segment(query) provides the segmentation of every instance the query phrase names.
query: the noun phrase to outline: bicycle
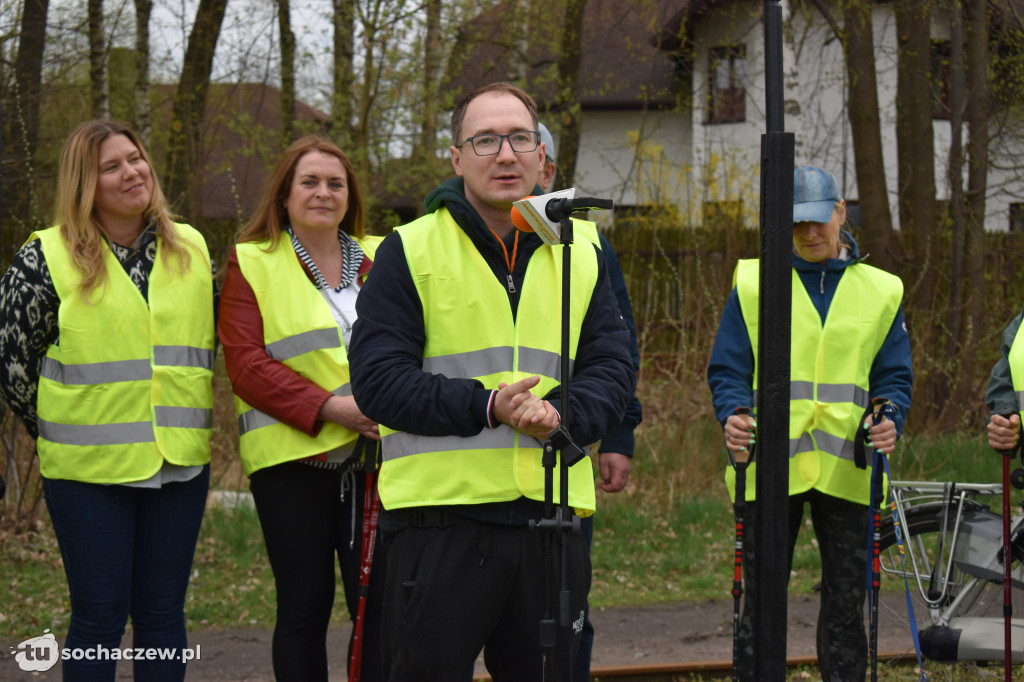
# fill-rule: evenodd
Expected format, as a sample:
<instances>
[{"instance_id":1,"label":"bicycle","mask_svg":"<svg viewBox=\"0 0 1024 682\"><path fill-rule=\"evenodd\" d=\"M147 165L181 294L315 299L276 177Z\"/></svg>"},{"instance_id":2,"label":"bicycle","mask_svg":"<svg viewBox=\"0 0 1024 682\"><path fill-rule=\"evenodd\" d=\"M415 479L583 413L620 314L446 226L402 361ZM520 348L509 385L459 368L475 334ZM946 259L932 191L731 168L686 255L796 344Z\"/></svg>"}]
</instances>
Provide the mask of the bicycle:
<instances>
[{"instance_id":1,"label":"bicycle","mask_svg":"<svg viewBox=\"0 0 1024 682\"><path fill-rule=\"evenodd\" d=\"M905 576L909 587L919 631L922 653L928 660L940 662L971 661L1001 665L1004 659L1003 574L1002 516L984 503L987 498L1001 499L1003 485L918 481L893 481L890 486L881 534L883 590L903 592ZM1015 664L1024 663L1024 506L1019 505L1011 521L1011 567L1015 617L1012 621L1012 659ZM901 563L893 521L893 508L900 521L905 552Z\"/></svg>"}]
</instances>

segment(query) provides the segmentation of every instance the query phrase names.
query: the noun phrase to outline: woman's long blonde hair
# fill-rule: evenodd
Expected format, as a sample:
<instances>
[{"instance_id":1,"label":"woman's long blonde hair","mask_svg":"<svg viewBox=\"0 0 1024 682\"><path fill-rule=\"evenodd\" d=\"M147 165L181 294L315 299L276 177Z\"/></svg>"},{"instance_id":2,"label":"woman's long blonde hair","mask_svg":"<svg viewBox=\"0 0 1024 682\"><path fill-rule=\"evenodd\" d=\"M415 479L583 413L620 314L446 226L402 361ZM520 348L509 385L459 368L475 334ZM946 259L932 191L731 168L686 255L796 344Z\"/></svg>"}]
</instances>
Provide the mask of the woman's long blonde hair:
<instances>
[{"instance_id":1,"label":"woman's long blonde hair","mask_svg":"<svg viewBox=\"0 0 1024 682\"><path fill-rule=\"evenodd\" d=\"M73 262L82 275L80 286L83 293L87 294L107 282L106 257L109 248L104 230L93 209L98 179L100 146L113 135L124 135L137 148L142 159L149 165L152 182L152 195L143 215L144 224L156 222L156 235L161 239L161 254L167 263L172 256L177 262L178 270L182 272L188 268L191 254L187 247L192 245L180 237L173 222L147 152L136 134L125 124L111 120L91 120L77 126L66 141L61 154L58 174L56 220L62 237L69 249Z\"/></svg>"},{"instance_id":2,"label":"woman's long blonde hair","mask_svg":"<svg viewBox=\"0 0 1024 682\"><path fill-rule=\"evenodd\" d=\"M287 211L284 204L290 193L296 167L300 159L306 154L314 151L333 156L339 159L347 175L348 197L348 207L340 225L347 234L360 239L365 235L364 220L364 208L353 165L341 149L327 138L316 135L308 135L294 142L285 150L265 182L260 201L253 215L238 233L237 238L238 243L269 240L271 249L276 247L283 228L287 221Z\"/></svg>"}]
</instances>

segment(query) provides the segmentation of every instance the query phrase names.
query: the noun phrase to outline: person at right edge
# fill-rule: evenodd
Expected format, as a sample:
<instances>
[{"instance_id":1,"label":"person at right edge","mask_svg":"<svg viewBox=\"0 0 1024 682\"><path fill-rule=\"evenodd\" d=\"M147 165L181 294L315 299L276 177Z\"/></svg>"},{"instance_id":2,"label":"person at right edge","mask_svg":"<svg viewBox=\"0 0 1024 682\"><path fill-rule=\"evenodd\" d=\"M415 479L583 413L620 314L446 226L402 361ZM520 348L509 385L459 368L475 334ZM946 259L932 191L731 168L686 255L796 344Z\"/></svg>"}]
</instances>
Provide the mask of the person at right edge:
<instances>
[{"instance_id":1,"label":"person at right edge","mask_svg":"<svg viewBox=\"0 0 1024 682\"><path fill-rule=\"evenodd\" d=\"M560 427L563 410L570 410L565 426L581 448L602 438L620 421L635 384L627 331L610 288L593 223L576 221L571 263L571 409L559 401L562 246L546 247L536 234L514 230L510 213L514 201L533 193L544 161L535 103L529 95L509 83L494 83L461 97L453 112L451 157L456 177L445 181L426 198L428 214L388 235L377 250L373 273L359 297L351 351L353 395L367 416L381 424L383 456L379 486L383 508L380 527L388 555L383 618L384 659L389 682L462 681L481 649L494 682L524 682L545 679L539 624L545 612L546 534L529 526L544 516L544 476L541 442ZM589 550L579 534L570 536L563 564L569 588L570 628L558 627L552 678L565 682L580 633L590 581ZM579 515L590 515L596 506L593 467L584 460L569 469L569 502Z\"/></svg>"},{"instance_id":2,"label":"person at right edge","mask_svg":"<svg viewBox=\"0 0 1024 682\"><path fill-rule=\"evenodd\" d=\"M867 665L867 641L863 616L866 593L873 449L892 454L911 402L912 369L910 345L901 305L903 287L899 278L864 263L853 237L843 229L847 209L833 174L819 167L797 167L794 174L792 322L789 447L788 563L790 567L805 505L809 505L822 563L822 588L817 630L818 665L824 681L864 681ZM756 407L759 261L740 260L734 275L734 286L725 308L709 362L708 379L716 415L723 426L727 447L738 461L745 460L756 439L756 419L736 410ZM739 680L753 680L753 606L756 602L756 458L747 470L745 529L743 553L744 601L739 633ZM735 470L727 466L726 484L735 503ZM866 429L867 452L858 457L855 442ZM882 415L877 424L872 413L872 401L881 399Z\"/></svg>"},{"instance_id":3,"label":"person at right edge","mask_svg":"<svg viewBox=\"0 0 1024 682\"><path fill-rule=\"evenodd\" d=\"M1024 390L1024 337L1019 332L1024 315L1024 309L1008 325L1002 335L999 358L992 369L986 393L986 403L992 413L987 427L989 446L998 451L1012 451L1018 444L1020 433L1020 408L1018 392ZM1008 417L997 413L1008 412Z\"/></svg>"}]
</instances>

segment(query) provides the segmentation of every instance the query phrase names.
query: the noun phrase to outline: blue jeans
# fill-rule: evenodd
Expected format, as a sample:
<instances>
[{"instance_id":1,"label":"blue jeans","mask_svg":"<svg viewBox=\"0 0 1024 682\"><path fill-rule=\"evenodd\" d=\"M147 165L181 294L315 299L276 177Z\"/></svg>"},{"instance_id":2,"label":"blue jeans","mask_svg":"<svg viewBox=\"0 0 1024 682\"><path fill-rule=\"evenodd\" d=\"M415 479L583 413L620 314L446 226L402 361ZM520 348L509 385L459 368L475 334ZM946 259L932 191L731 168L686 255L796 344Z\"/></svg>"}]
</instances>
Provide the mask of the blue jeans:
<instances>
[{"instance_id":1,"label":"blue jeans","mask_svg":"<svg viewBox=\"0 0 1024 682\"><path fill-rule=\"evenodd\" d=\"M129 615L133 623L133 647L173 648L178 658L187 644L184 610L185 597L209 483L209 466L191 480L167 484L158 489L88 483L44 478L43 484L46 501L61 552L70 593L72 614L64 648L119 648ZM63 678L66 682L115 680L117 660L77 660L63 659ZM184 660L136 660L132 662L135 681L182 681L186 675Z\"/></svg>"}]
</instances>

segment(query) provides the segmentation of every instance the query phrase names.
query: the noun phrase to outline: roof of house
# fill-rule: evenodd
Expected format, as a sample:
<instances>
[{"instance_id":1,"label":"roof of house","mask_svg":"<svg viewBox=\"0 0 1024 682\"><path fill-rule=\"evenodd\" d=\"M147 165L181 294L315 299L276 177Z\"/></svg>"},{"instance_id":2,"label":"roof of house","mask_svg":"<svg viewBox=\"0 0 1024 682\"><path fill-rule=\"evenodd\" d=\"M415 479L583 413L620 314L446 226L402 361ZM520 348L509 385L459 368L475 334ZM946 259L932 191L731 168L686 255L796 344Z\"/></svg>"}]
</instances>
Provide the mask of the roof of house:
<instances>
[{"instance_id":1,"label":"roof of house","mask_svg":"<svg viewBox=\"0 0 1024 682\"><path fill-rule=\"evenodd\" d=\"M215 83L210 85L201 133L201 155L196 179L201 179L200 196L200 215L192 218L221 219L244 219L251 214L259 200L263 182L284 148L281 142L281 93L279 89L262 83ZM330 116L300 101L296 101L296 135L326 131ZM157 98L166 98L166 104L154 107L154 130L168 123L176 85L156 85ZM154 142L151 146L155 159L163 158L165 135L154 134Z\"/></svg>"},{"instance_id":2,"label":"roof of house","mask_svg":"<svg viewBox=\"0 0 1024 682\"><path fill-rule=\"evenodd\" d=\"M681 1L677 0L589 0L584 12L582 29L579 102L586 109L616 109L675 105L680 90L677 48L683 43L674 34L685 26L684 19L712 0ZM503 0L462 26L445 85L447 90L462 93L491 82L505 80L522 83L541 106L554 102L558 84L557 66L562 40L562 17L552 12L560 12L561 3L531 3L526 17L516 13L522 3Z\"/></svg>"}]
</instances>

